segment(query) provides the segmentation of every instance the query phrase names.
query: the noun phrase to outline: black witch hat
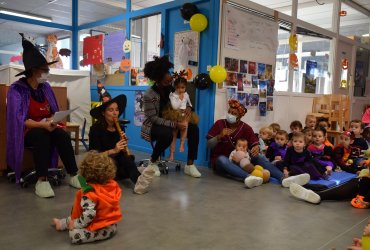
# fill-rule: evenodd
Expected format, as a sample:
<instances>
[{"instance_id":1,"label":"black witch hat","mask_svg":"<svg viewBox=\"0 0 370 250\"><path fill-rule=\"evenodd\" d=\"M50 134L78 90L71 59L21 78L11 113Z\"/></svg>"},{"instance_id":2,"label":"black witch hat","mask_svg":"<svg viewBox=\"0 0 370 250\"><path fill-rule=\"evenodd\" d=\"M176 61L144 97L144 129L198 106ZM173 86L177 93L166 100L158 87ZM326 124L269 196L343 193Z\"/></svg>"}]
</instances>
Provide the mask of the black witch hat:
<instances>
[{"instance_id":1,"label":"black witch hat","mask_svg":"<svg viewBox=\"0 0 370 250\"><path fill-rule=\"evenodd\" d=\"M22 37L22 41L23 53L22 58L23 56L23 61L25 69L24 71L16 75L17 76L22 75L31 70L32 69L41 67L45 65L50 65L55 63L58 61L49 62L48 63L46 59L41 53L29 40L25 39L24 35L23 33L19 33Z\"/></svg>"}]
</instances>

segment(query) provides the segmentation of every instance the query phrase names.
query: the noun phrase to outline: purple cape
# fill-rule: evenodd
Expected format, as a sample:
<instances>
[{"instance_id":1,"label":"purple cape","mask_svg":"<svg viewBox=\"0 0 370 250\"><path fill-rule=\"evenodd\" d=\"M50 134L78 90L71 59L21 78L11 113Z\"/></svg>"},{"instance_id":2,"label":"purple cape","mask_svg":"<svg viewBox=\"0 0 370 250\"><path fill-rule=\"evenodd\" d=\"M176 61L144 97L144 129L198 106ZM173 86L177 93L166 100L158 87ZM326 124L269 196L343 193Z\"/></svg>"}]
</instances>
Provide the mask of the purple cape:
<instances>
[{"instance_id":1,"label":"purple cape","mask_svg":"<svg viewBox=\"0 0 370 250\"><path fill-rule=\"evenodd\" d=\"M22 165L24 150L24 141L25 121L28 115L31 91L26 82L24 77L11 85L7 93L7 131L7 144L6 148L7 164L15 173L17 184L21 177ZM41 85L41 89L49 103L51 109L51 113L54 113L59 110L55 96L48 82ZM51 160L51 165L55 166L57 158L49 156Z\"/></svg>"}]
</instances>

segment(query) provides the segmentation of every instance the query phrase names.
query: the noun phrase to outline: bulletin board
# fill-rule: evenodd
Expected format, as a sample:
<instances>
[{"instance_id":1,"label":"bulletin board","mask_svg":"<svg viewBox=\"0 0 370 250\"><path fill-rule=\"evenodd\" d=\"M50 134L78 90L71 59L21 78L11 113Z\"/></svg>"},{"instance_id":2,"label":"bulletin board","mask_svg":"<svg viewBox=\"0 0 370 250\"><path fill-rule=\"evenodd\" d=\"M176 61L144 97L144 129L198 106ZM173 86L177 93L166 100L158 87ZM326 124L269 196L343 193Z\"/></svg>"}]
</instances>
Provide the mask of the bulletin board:
<instances>
[{"instance_id":1,"label":"bulletin board","mask_svg":"<svg viewBox=\"0 0 370 250\"><path fill-rule=\"evenodd\" d=\"M274 98L274 77L276 56L278 45L278 23L251 13L224 2L223 9L221 39L221 46L219 64L225 67L227 73L227 77L221 88L218 88L216 92L216 101L215 120L223 118L226 113L228 99L238 99L248 110L247 114L242 119L254 128L258 128L268 123L273 122Z\"/></svg>"}]
</instances>

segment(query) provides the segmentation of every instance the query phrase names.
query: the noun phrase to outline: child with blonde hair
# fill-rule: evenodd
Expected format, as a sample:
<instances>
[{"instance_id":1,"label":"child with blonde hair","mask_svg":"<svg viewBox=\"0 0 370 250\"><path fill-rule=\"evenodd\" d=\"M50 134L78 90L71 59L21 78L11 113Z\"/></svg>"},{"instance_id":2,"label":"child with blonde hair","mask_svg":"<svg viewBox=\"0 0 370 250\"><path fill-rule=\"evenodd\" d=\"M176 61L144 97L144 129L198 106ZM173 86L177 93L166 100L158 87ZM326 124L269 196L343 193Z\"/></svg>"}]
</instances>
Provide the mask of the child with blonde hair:
<instances>
[{"instance_id":1,"label":"child with blonde hair","mask_svg":"<svg viewBox=\"0 0 370 250\"><path fill-rule=\"evenodd\" d=\"M262 127L259 131L259 139L260 153L265 154L268 146L269 146L271 138L272 138L273 132L273 131L271 127Z\"/></svg>"},{"instance_id":2,"label":"child with blonde hair","mask_svg":"<svg viewBox=\"0 0 370 250\"><path fill-rule=\"evenodd\" d=\"M281 126L277 123L272 123L268 126L271 127L273 131L272 138L273 139L275 139L276 134L280 129L281 131Z\"/></svg>"},{"instance_id":3,"label":"child with blonde hair","mask_svg":"<svg viewBox=\"0 0 370 250\"><path fill-rule=\"evenodd\" d=\"M308 114L306 117L305 122L305 127L303 128L308 128L315 129L316 127L317 122L317 118L313 115Z\"/></svg>"},{"instance_id":4,"label":"child with blonde hair","mask_svg":"<svg viewBox=\"0 0 370 250\"><path fill-rule=\"evenodd\" d=\"M108 239L114 236L117 230L117 223L122 219L122 215L120 207L121 189L114 180L116 173L116 168L114 162L107 154L94 151L89 151L80 166L78 177L82 188L76 194L71 214L69 217L60 219L54 217L53 223L57 231L63 231L68 229L70 238L73 244L78 244L91 242Z\"/></svg>"}]
</instances>

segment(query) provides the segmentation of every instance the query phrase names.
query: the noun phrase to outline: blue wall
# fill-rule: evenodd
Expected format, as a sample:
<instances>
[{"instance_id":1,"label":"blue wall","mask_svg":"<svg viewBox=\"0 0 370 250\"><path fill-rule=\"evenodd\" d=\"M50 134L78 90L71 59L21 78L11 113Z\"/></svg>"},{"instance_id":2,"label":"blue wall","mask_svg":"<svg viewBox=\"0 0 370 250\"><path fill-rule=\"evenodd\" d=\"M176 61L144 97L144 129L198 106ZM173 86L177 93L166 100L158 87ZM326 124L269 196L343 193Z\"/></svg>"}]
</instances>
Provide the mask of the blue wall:
<instances>
[{"instance_id":1,"label":"blue wall","mask_svg":"<svg viewBox=\"0 0 370 250\"><path fill-rule=\"evenodd\" d=\"M211 0L207 1L177 1L143 10L143 14L148 14L162 12L162 32L165 37L165 47L162 51L162 54L170 54L170 58L173 58L173 47L174 33L190 29L189 23L185 25L180 13L180 9L183 3L188 2L194 2L197 6L201 13L205 15L208 19L208 26L206 30L200 33L199 66L199 73L206 73L207 65L213 65L217 64L217 60L218 46L217 42L218 38L218 27L220 0ZM198 152L198 159L195 164L206 166L208 163L208 154L205 137L209 129L213 123L215 99L215 85L212 85L211 89L201 91L197 90L196 95L196 104L195 109L200 118L199 128L200 130L200 140ZM131 86L105 86L112 96L115 96L124 93L127 97L127 105L125 118L131 120L131 124L129 124L126 130L129 141L129 148L149 153L152 151L149 143L140 138L140 127L134 126L133 122L134 114L134 98L136 90L146 90L148 87ZM98 99L96 86L91 86L91 92L92 100L97 101ZM186 161L187 152L180 154L176 152L175 159Z\"/></svg>"}]
</instances>

